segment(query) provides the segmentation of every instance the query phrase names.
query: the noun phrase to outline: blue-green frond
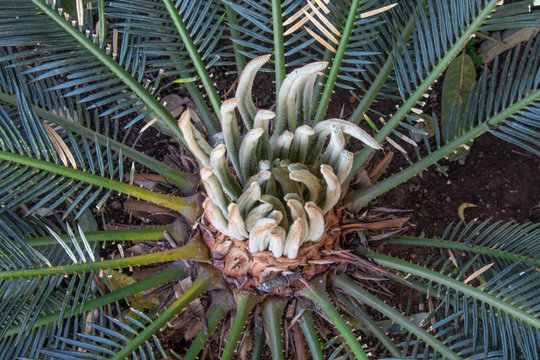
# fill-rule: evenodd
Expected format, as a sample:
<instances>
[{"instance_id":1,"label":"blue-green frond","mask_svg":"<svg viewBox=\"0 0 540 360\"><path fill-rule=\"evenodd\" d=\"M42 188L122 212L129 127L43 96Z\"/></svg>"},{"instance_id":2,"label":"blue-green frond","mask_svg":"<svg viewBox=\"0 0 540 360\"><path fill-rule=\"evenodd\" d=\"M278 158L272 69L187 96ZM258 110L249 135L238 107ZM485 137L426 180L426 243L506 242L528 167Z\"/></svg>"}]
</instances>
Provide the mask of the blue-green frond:
<instances>
[{"instance_id":1,"label":"blue-green frond","mask_svg":"<svg viewBox=\"0 0 540 360\"><path fill-rule=\"evenodd\" d=\"M524 44L519 44L514 50L507 53L503 61L498 56L491 67L486 66L480 77L472 87L467 97L454 103L447 122L441 124L434 113L432 120L424 115L412 111L394 132L393 139L405 149L411 143L413 152L401 152L411 164L461 136L481 126L487 125L490 132L497 137L521 147L535 154L540 154L540 105L538 86L540 82L538 75L540 70L540 35ZM506 109L520 109L513 116L505 115ZM498 71L500 65L504 70Z\"/></svg>"},{"instance_id":2,"label":"blue-green frond","mask_svg":"<svg viewBox=\"0 0 540 360\"><path fill-rule=\"evenodd\" d=\"M540 236L540 224L519 224L512 222L505 223L486 220L478 224L473 221L468 223L460 222L448 226L443 235L442 240L461 242L466 243L472 253L476 252L474 247L480 247L493 250L505 252L533 259L540 259L540 246L538 246L537 240ZM497 270L503 271L509 264L501 263L501 265ZM496 251L489 260L494 261L493 256L498 256Z\"/></svg>"},{"instance_id":3,"label":"blue-green frond","mask_svg":"<svg viewBox=\"0 0 540 360\"><path fill-rule=\"evenodd\" d=\"M407 44L402 40L398 39L393 50L394 74L398 85L399 92L404 100L430 75L433 68L440 62L451 47L466 45L460 36L467 28L474 25L478 27L490 17L495 17L501 29L506 25L512 27L520 27L529 26L531 17L527 15L525 21L516 14L528 14L530 10L531 2L522 2L515 4L511 4L513 10L509 11L508 6L499 6L494 8L494 12L489 11L495 6L495 1L491 0L476 1L466 0L449 1L441 0L429 0L426 7L419 6L414 14L415 26L410 39Z\"/></svg>"},{"instance_id":4,"label":"blue-green frond","mask_svg":"<svg viewBox=\"0 0 540 360\"><path fill-rule=\"evenodd\" d=\"M3 66L18 68L26 75L32 75L34 81L42 82L41 86L50 91L57 90L71 102L84 103L88 109L97 108L101 116L110 115L114 118L132 116L132 124L142 119L149 121L155 117L123 82L91 53L79 44L72 36L62 29L48 16L38 12L36 7L30 2L22 2L12 9L7 17L0 19L0 44L6 46L28 46L16 52L9 48L10 53L1 53L0 60L9 63ZM132 45L127 34L108 37L109 44L100 44L101 51L112 57L128 73L150 92L154 93L159 88L161 75L148 73L147 55ZM87 22L78 30L97 44L97 37L94 33L93 24ZM65 80L60 83L46 83L45 80L62 76ZM5 1L0 4L3 8L9 5L10 1ZM103 105L109 105L105 110ZM161 130L166 131L162 125Z\"/></svg>"},{"instance_id":5,"label":"blue-green frond","mask_svg":"<svg viewBox=\"0 0 540 360\"><path fill-rule=\"evenodd\" d=\"M148 324L151 323L151 318L147 315L132 308L130 313L121 318L100 314L100 316L91 315L92 318L85 321L86 328L82 326L74 332L76 336L70 336L60 335L55 337L55 343L50 346L42 348L39 353L52 359L72 360L77 359L99 359L108 358L112 356L120 349L126 345L132 338L145 329ZM135 359L166 359L167 357L157 337L154 335L135 351L130 358Z\"/></svg>"},{"instance_id":6,"label":"blue-green frond","mask_svg":"<svg viewBox=\"0 0 540 360\"><path fill-rule=\"evenodd\" d=\"M164 71L163 76L173 76L172 80L197 76L185 47L162 1L158 0L147 1L143 0L130 1L126 0L111 1L107 10L107 17L111 22L111 27L122 35L122 43L118 55L119 63L126 63L138 53L144 56L145 68L145 75L153 74L157 76L160 70ZM182 0L175 3L196 48L207 68L222 62L218 46L222 46L219 42L224 39L223 34L225 29L224 8L219 0L205 1L201 0L191 1Z\"/></svg>"},{"instance_id":7,"label":"blue-green frond","mask_svg":"<svg viewBox=\"0 0 540 360\"><path fill-rule=\"evenodd\" d=\"M468 224L459 223L448 227L443 236L443 240L467 243L470 249L461 246L459 250L441 249L441 256L434 260L428 259L422 266L468 284L488 295L497 298L515 310L504 310L497 305L489 304L463 290L458 290L452 286L435 281L423 282L421 275L407 279L415 284L423 283L425 287L421 297L426 297L423 306L432 312L422 321L425 328L435 332L438 338L456 351L460 356L468 358L488 358L497 354L502 359L535 359L538 355L537 350L540 344L538 334L540 329L523 321L518 310L537 318L540 313L540 293L538 286L540 275L534 265L524 262L508 260L497 252L508 253L538 260L540 229L538 224L492 223L486 221L479 224L472 222ZM400 344L407 353L414 353L420 344L411 340ZM432 351L425 350L412 358L426 359L436 358ZM480 248L490 249L489 253L479 251Z\"/></svg>"},{"instance_id":8,"label":"blue-green frond","mask_svg":"<svg viewBox=\"0 0 540 360\"><path fill-rule=\"evenodd\" d=\"M0 135L0 146L3 151L36 159L46 160L56 164L79 169L90 174L98 174L107 178L123 180L124 175L124 157L120 151L114 151L107 143L103 144L96 138L90 139L41 119L36 113L30 102L30 95L25 87L12 86L17 99L16 106L0 103L0 121L2 128ZM0 191L0 198L4 206L0 212L20 208L27 215L34 213L44 216L58 210L62 211L64 219L74 212L76 218L92 205L101 207L111 192L95 186L31 167L2 160L0 167L0 177L5 184Z\"/></svg>"},{"instance_id":9,"label":"blue-green frond","mask_svg":"<svg viewBox=\"0 0 540 360\"><path fill-rule=\"evenodd\" d=\"M38 358L37 350L49 342L51 334L65 334L70 328L70 323L59 323L38 328L33 327L41 316L58 312L60 317L73 311L78 306L82 306L90 296L94 296L96 285L94 276L91 272L66 277L62 275L31 278L2 280L0 285L2 301L0 305L0 353L4 359L14 359L19 357ZM57 246L34 248L29 245L17 234L25 232L29 222L25 223L17 222L17 217L8 220L5 212L0 217L0 267L4 270L9 270L25 268L45 267L53 265L64 265L73 263L71 257ZM79 259L94 255L96 244L83 244L78 248L74 246L74 242L80 243L80 235L76 235L71 232L69 246ZM31 221L36 225L34 229L44 228L48 225L55 226L51 222L35 219ZM78 231L82 232L80 226Z\"/></svg>"}]
</instances>

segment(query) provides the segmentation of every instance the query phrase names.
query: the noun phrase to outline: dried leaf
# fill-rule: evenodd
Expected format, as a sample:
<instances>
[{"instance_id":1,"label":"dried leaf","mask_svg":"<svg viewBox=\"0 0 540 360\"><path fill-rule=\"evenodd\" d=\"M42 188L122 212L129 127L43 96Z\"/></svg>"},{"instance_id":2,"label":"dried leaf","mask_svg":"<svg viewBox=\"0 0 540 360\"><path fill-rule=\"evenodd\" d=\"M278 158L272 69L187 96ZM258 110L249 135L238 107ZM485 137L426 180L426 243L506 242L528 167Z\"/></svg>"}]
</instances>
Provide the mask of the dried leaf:
<instances>
[{"instance_id":1,"label":"dried leaf","mask_svg":"<svg viewBox=\"0 0 540 360\"><path fill-rule=\"evenodd\" d=\"M494 264L495 263L490 263L492 264L489 264L476 271L468 277L466 279L464 282L466 284L470 282L478 277L486 271L490 269Z\"/></svg>"},{"instance_id":2,"label":"dried leaf","mask_svg":"<svg viewBox=\"0 0 540 360\"><path fill-rule=\"evenodd\" d=\"M465 202L460 205L458 209L458 214L459 218L463 221L465 221L464 215L464 211L466 208L473 207L477 207L477 205L470 203Z\"/></svg>"},{"instance_id":3,"label":"dried leaf","mask_svg":"<svg viewBox=\"0 0 540 360\"><path fill-rule=\"evenodd\" d=\"M384 173L388 168L393 158L394 154L394 152L390 151L385 156L382 161L380 161L374 169L370 172L369 176L371 184L375 184L378 180Z\"/></svg>"}]
</instances>

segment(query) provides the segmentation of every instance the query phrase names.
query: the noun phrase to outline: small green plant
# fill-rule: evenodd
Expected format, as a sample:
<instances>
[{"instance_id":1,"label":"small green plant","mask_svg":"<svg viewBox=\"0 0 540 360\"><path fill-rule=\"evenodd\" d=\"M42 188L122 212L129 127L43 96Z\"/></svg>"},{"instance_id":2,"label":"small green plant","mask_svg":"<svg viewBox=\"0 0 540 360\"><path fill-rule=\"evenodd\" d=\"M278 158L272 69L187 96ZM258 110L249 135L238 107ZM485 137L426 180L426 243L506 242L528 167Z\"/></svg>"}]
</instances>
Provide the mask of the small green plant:
<instances>
[{"instance_id":1,"label":"small green plant","mask_svg":"<svg viewBox=\"0 0 540 360\"><path fill-rule=\"evenodd\" d=\"M382 357L427 359L498 358L536 358L540 340L539 224L474 222L451 225L439 240L395 235L378 241L439 249L441 255L418 265L363 247L343 248L343 207L356 211L368 208L372 200L431 166L486 131L538 155L540 132L540 37L534 37L485 68L467 95L453 103L444 127L433 121L433 137L420 126L422 99L475 32L538 25L529 0L504 5L495 0L404 0L396 4L381 0L237 0L138 0L86 1L0 0L0 283L0 355L7 359L196 358L213 350L221 357L325 359ZM185 173L138 150L137 143L149 125L182 142L200 165L201 193L183 197L134 185L136 170L142 168L157 175L178 193L187 194L199 183ZM177 221L161 227L107 231L105 203L113 192L154 204L193 225L189 230ZM374 177L355 189L351 180L371 162L374 151L384 151L397 147L411 163L409 167L378 181ZM158 333L177 317L182 321L196 313L202 329L180 349L163 349ZM327 111L337 86L358 94L360 103L347 119L328 118ZM160 92L181 87L195 105L176 120L159 100ZM219 94L208 69L217 64L236 71L239 78L234 99ZM275 111L257 108L252 93L263 69L271 73L275 94ZM98 243L129 242L154 246L129 257L119 245L118 256L100 257ZM375 295L386 291L389 283L408 297L406 309L396 309ZM399 106L383 114L372 107L377 98L392 98ZM142 266L163 265L139 282L128 276ZM359 139L363 148L353 154L348 139ZM365 340L368 336L377 341L371 349ZM429 312L420 311L415 304L427 305ZM374 312L386 320L375 321ZM403 144L414 142L413 151ZM213 143L222 136L224 144Z\"/></svg>"}]
</instances>

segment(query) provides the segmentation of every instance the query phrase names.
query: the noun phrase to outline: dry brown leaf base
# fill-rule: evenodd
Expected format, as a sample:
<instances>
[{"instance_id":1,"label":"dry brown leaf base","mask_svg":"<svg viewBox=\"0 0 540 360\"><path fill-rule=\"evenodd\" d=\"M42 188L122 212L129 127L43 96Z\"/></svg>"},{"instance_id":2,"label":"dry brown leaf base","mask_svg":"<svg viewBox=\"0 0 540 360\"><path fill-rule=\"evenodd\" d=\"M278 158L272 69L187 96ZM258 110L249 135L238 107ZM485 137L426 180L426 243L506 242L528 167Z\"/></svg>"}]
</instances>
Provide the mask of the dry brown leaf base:
<instances>
[{"instance_id":1,"label":"dry brown leaf base","mask_svg":"<svg viewBox=\"0 0 540 360\"><path fill-rule=\"evenodd\" d=\"M220 233L206 220L202 232L202 237L209 249L214 267L222 273L226 281L234 288L260 293L285 295L292 294L296 290L302 288L301 279L308 280L335 265L349 263L358 265L367 261L346 250L341 249L339 243L341 232L339 221L341 210L332 210L325 215L326 230L324 235L317 241L303 244L299 250L297 258L291 260L286 257L275 258L270 251L251 253L248 249L248 242L233 240Z\"/></svg>"}]
</instances>

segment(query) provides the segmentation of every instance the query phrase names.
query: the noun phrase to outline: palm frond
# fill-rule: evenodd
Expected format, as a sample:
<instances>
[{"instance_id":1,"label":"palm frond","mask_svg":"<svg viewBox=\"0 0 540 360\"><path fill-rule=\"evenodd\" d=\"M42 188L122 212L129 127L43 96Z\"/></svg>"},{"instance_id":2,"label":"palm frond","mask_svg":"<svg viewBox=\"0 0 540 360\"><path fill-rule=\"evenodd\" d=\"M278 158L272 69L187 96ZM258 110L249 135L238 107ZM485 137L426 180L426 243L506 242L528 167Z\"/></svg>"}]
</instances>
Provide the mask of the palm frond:
<instances>
[{"instance_id":1,"label":"palm frond","mask_svg":"<svg viewBox=\"0 0 540 360\"><path fill-rule=\"evenodd\" d=\"M503 64L503 71L498 72L499 58L495 59L491 72L487 66L476 84L471 88L471 92L467 98L454 104L451 112L449 121L440 126L436 120L432 122L435 129L435 144L436 148L452 141L483 123L487 123L492 134L523 148L537 155L540 155L540 132L536 129L540 128L540 104L537 100L519 105L530 96L537 98L538 86L537 74L540 62L538 54L540 47L540 36L529 40L524 46L520 44L512 51L507 54ZM406 123L402 123L402 128L409 133L410 138L422 138L428 154L432 152L428 133L424 129L412 126ZM513 116L506 119L500 119L505 109L515 107L521 107ZM425 122L420 116L414 114L409 116L413 124ZM423 158L417 145L415 151L419 159Z\"/></svg>"},{"instance_id":2,"label":"palm frond","mask_svg":"<svg viewBox=\"0 0 540 360\"><path fill-rule=\"evenodd\" d=\"M32 110L48 127L52 126L56 129L63 128L61 132L67 135L69 142L62 140L68 144L75 141L80 143L79 137L84 137L91 143L98 143L105 148L110 148L114 154L122 153L125 157L135 161L164 176L169 180L182 188L191 186L184 174L170 167L143 154L135 149L141 134L135 136L133 129L126 119L112 116L108 112L99 117L99 102L91 105L79 101L79 96L72 99L64 97L60 90L51 90L57 83L56 79L47 77L43 79L27 74L15 67L10 66L10 62L3 62L0 68L0 103L8 107L17 105L17 94L24 95L28 110ZM82 154L75 149L75 154L78 161ZM135 141L128 140L135 137ZM124 132L119 131L124 127ZM50 128L48 134L51 135ZM82 150L87 150L84 146ZM92 145L88 149L92 149Z\"/></svg>"},{"instance_id":3,"label":"palm frond","mask_svg":"<svg viewBox=\"0 0 540 360\"><path fill-rule=\"evenodd\" d=\"M488 221L475 226L472 222L465 226L459 225L448 228L441 242L452 243L456 242L468 244L457 251L441 251L442 258L418 266L387 257L382 262L376 261L392 268L411 273L413 277L408 280L416 284L420 281L428 298L429 308L433 309L430 315L424 319L423 324L436 332L438 338L444 339L461 356L469 356L485 357L497 354L505 359L522 358L535 358L540 340L537 336L540 326L537 319L540 312L540 293L537 288L540 280L540 275L532 262L509 261L507 254L518 256L537 261L538 250L536 245L540 235L538 225L509 223L505 224L495 223L488 227ZM407 351L412 351L410 346L419 346L414 341L406 345ZM433 358L433 353L429 351L421 355L425 358ZM475 287L468 285L476 283Z\"/></svg>"},{"instance_id":4,"label":"palm frond","mask_svg":"<svg viewBox=\"0 0 540 360\"><path fill-rule=\"evenodd\" d=\"M145 329L153 321L149 316L132 308L130 314L126 315L121 318L105 314L101 311L94 313L89 313L88 319L84 320L82 325L77 328L75 336L56 335L54 343L38 351L40 355L53 359L98 359L113 356L130 342L132 338ZM157 337L154 335L140 346L132 353L131 358L136 359L159 359L167 357Z\"/></svg>"},{"instance_id":5,"label":"palm frond","mask_svg":"<svg viewBox=\"0 0 540 360\"><path fill-rule=\"evenodd\" d=\"M285 63L287 67L298 67L314 61L329 60L336 51L347 17L352 1L290 0L283 3L282 12L285 41ZM271 1L225 1L237 14L239 21L234 27L244 35L241 41L232 39L244 48L243 54L250 59L269 53L273 53L274 40L272 36L272 14ZM375 41L376 30L381 23L372 19L357 19L347 52L347 65L339 82L344 85L352 80L356 81L353 74L360 71L354 66L367 62L367 56L372 55L371 51L366 51L361 47ZM369 11L378 7L375 1L369 1L361 6L361 11Z\"/></svg>"},{"instance_id":6,"label":"palm frond","mask_svg":"<svg viewBox=\"0 0 540 360\"><path fill-rule=\"evenodd\" d=\"M491 18L491 23L497 23L500 29L512 22L512 26L521 27L528 26L533 18L529 15L524 18L515 15L529 14L531 2L522 2L518 4L511 4L514 11L508 11L508 5L496 7L496 1L481 1L481 2L465 0L450 2L439 0L432 0L427 3L426 8L418 7L418 11L414 13L415 26L408 45L402 40L398 40L402 53L398 49L393 49L394 72L402 98L407 99L426 78L432 83L432 71L442 62L443 58L450 48L461 48L468 39L463 39L462 36L468 28L480 29L484 19Z\"/></svg>"},{"instance_id":7,"label":"palm frond","mask_svg":"<svg viewBox=\"0 0 540 360\"><path fill-rule=\"evenodd\" d=\"M521 2L515 5L512 11L495 0L478 1L468 0L461 0L453 2L438 0L427 1L426 6L418 6L403 29L401 36L395 40L391 54L379 71L373 82L363 98L361 103L351 116L351 121L359 122L363 114L367 112L387 79L395 78L399 94L404 102L378 132L374 139L381 142L388 136L402 123L413 107L417 105L429 88L466 44L474 33L479 30L488 18L496 15L500 11L497 20L500 28L506 24L511 27L526 26L530 24L530 18L523 20L519 16L514 24L510 21L517 13L525 14L530 11L532 2ZM368 149L364 149L355 160L353 169L357 169L365 163L372 152Z\"/></svg>"},{"instance_id":8,"label":"palm frond","mask_svg":"<svg viewBox=\"0 0 540 360\"><path fill-rule=\"evenodd\" d=\"M92 288L95 288L95 280L92 274L80 274L66 279L61 275L29 279L8 279L2 280L0 286L2 299L0 325L0 353L7 358L16 358L20 356L36 356L34 351L48 342L46 333L57 331L60 335L65 327L60 323L40 329L34 328L36 323L45 314L57 311L59 314L58 318L62 319L64 313L70 313L77 307L85 303L89 296L93 296ZM58 247L52 246L36 249L25 243L20 236L9 236L2 232L0 241L1 247L0 267L4 270L69 264L75 259L82 260L89 256L93 257L96 246L86 243L80 245L72 231L70 244L64 244L71 254L71 256L65 251L58 251ZM9 233L13 234L24 230L0 220L3 231L9 224ZM8 335L6 333L16 326L18 331ZM39 225L47 226L43 223L38 221Z\"/></svg>"},{"instance_id":9,"label":"palm frond","mask_svg":"<svg viewBox=\"0 0 540 360\"><path fill-rule=\"evenodd\" d=\"M7 358L37 358L41 356L48 358L54 354L68 356L64 351L82 348L97 351L96 343L107 347L112 342L107 340L111 333L101 333L99 329L114 329L117 320L122 309L118 302L125 299L136 308L143 306L133 295L145 292L149 289L169 281L187 276L186 268L182 266L173 266L143 280L118 288L118 283L109 284L107 277L103 277L103 273L107 274L108 267L102 261L103 266L92 271L79 271L71 275L58 274L35 276L28 279L22 278L3 278L0 285L2 300L0 315L0 353ZM58 244L35 247L31 246L32 242L16 236L10 237L3 235L6 228L2 228L0 265L2 270L40 268L45 272L53 266L69 267L73 263L95 262L97 242L88 242L79 223L76 231L72 231L67 223L62 225L68 232L61 236L48 228ZM25 228L14 228L12 223L9 233L20 233ZM38 227L47 228L48 223L37 221ZM134 311L134 320L145 316ZM72 333L81 335L79 339L68 337ZM95 340L104 334L102 342ZM78 346L74 346L74 341L79 341ZM0 222L2 226L7 224Z\"/></svg>"},{"instance_id":10,"label":"palm frond","mask_svg":"<svg viewBox=\"0 0 540 360\"><path fill-rule=\"evenodd\" d=\"M185 78L197 76L187 52L185 44L181 41L162 1L134 1L121 0L110 2L107 12L107 16L111 21L111 27L124 37L123 42L127 44L121 47L118 55L120 64L133 57L128 51L144 54L145 60L146 74L152 73L156 75L160 69L164 70L163 77L172 76L178 78ZM206 67L210 68L221 61L220 56L216 49L219 41L223 39L222 34L225 28L223 22L224 9L218 0L206 1L198 0L196 1L180 1L177 7L179 12Z\"/></svg>"},{"instance_id":11,"label":"palm frond","mask_svg":"<svg viewBox=\"0 0 540 360\"><path fill-rule=\"evenodd\" d=\"M406 138L413 145L418 160L413 163L408 154L404 154L411 163L409 167L395 176L391 176L367 188L350 193L347 198L355 207L362 207L369 201L393 187L399 182L405 181L427 167L453 152L459 147L483 133L488 131L501 138L536 154L540 154L539 143L540 134L537 130L540 126L539 120L540 82L538 75L540 64L539 50L540 46L540 35L530 39L523 48L519 46L513 51L508 53L503 65L503 71L497 72L499 60L494 61L492 73L486 66L477 84L472 87L467 98L454 104L448 120L442 127L435 123L434 145L429 138L429 132L418 126L426 120L413 112L409 115L410 125L405 121L401 122L401 127L409 134ZM423 143L424 153L420 152L420 143L413 142L414 137L419 137ZM393 130L399 138L406 139L400 130Z\"/></svg>"},{"instance_id":12,"label":"palm frond","mask_svg":"<svg viewBox=\"0 0 540 360\"><path fill-rule=\"evenodd\" d=\"M2 56L0 60L11 62L13 66L24 68L26 74L36 74L38 81L55 76L65 76L66 80L49 88L53 90L60 90L65 97L74 96L78 102L103 105L113 105L99 114L111 114L115 117L134 116L131 125L142 119L150 121L159 115L158 128L170 134L175 132L174 121L164 108L152 96L159 86L161 76L146 77L146 54L132 50L128 39L119 38L120 48L119 53L128 53L120 64L112 52L118 45L95 44L97 37L86 23L79 29L71 26L68 15L55 13L62 10L49 8L43 2L37 0L33 3L25 2L14 8L9 17L1 19L0 26L2 33L0 44L7 46L27 46L28 49ZM3 7L9 6L10 2L6 1L0 4ZM116 35L112 40L118 39Z\"/></svg>"},{"instance_id":13,"label":"palm frond","mask_svg":"<svg viewBox=\"0 0 540 360\"><path fill-rule=\"evenodd\" d=\"M23 155L31 158L47 160L53 163L80 169L89 174L98 174L110 178L123 178L124 156L99 143L95 138L93 142L64 128L57 127L41 120L28 101L29 95L24 88L15 88L17 107L0 105L0 120L3 130L1 136L3 152ZM0 192L2 201L5 205L2 211L21 207L28 214L38 211L41 215L45 215L64 205L64 219L74 211L77 217L92 204L101 207L111 192L101 188L90 185L48 172L40 171L30 166L23 166L3 159L2 164L1 177L7 186Z\"/></svg>"}]
</instances>

